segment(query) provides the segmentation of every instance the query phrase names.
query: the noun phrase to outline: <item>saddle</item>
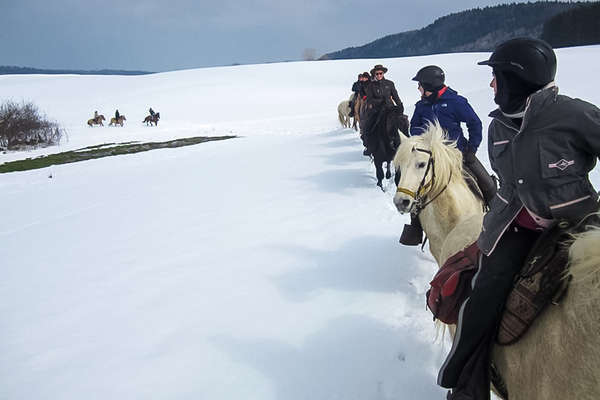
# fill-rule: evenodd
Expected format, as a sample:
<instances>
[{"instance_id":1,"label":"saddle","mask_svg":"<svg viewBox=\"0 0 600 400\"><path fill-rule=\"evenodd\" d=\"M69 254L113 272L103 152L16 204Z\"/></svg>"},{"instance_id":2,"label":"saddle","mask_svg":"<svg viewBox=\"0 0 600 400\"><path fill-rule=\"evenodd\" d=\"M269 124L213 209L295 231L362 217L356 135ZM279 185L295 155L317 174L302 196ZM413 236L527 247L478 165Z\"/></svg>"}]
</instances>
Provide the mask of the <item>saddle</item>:
<instances>
[{"instance_id":1,"label":"saddle","mask_svg":"<svg viewBox=\"0 0 600 400\"><path fill-rule=\"evenodd\" d=\"M558 304L565 295L572 277L568 273L568 250L573 231L567 221L562 221L545 231L538 239L529 254L523 267L514 279L514 286L507 299L495 342L501 345L507 345L515 343L525 334L532 323L549 304Z\"/></svg>"},{"instance_id":2,"label":"saddle","mask_svg":"<svg viewBox=\"0 0 600 400\"><path fill-rule=\"evenodd\" d=\"M507 299L499 327L496 340L499 345L506 345L514 343L523 336L537 316L551 303L557 304L565 294L571 278L567 273L568 251L568 242L573 232L566 222L561 222L544 232L538 239L521 270L514 279L514 286ZM457 324L460 307L471 292L471 282L479 266L479 250L475 242L468 247L449 258L435 275L426 294L427 306L433 313L433 317L447 324Z\"/></svg>"}]
</instances>

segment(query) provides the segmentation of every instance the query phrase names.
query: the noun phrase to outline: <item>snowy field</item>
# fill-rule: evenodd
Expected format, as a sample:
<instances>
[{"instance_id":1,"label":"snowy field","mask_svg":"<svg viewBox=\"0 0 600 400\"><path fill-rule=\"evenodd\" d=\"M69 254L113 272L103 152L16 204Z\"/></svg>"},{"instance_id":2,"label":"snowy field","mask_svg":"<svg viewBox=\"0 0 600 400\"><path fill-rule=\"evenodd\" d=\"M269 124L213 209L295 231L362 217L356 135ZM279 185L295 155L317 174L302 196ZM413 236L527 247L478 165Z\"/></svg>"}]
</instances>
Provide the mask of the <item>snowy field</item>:
<instances>
[{"instance_id":1,"label":"snowy field","mask_svg":"<svg viewBox=\"0 0 600 400\"><path fill-rule=\"evenodd\" d=\"M393 189L384 193L375 186L374 167L364 155L357 133L337 126L336 104L349 96L356 75L378 63L386 65L410 116L418 96L416 83L410 80L421 66L438 64L446 71L447 83L468 98L487 128L493 104L490 68L475 65L489 55L472 53L395 59L301 62L200 69L141 76L0 76L0 100L31 100L69 132L62 145L29 152L0 154L3 162L110 142L155 141L194 136L240 135L230 140L101 159L17 173L0 174L0 254L0 399L117 399L404 400L444 398L444 391L435 385L435 375L450 346L446 340L438 339L423 298L436 267L429 253L400 246L397 241L407 217L398 215L392 203ZM560 49L557 83L562 93L600 104L597 73L600 46ZM123 128L85 126L95 109L110 119L116 108L128 118ZM141 123L151 105L162 116L158 127L147 127ZM478 155L487 164L485 137ZM598 167L592 179L600 187Z\"/></svg>"}]
</instances>

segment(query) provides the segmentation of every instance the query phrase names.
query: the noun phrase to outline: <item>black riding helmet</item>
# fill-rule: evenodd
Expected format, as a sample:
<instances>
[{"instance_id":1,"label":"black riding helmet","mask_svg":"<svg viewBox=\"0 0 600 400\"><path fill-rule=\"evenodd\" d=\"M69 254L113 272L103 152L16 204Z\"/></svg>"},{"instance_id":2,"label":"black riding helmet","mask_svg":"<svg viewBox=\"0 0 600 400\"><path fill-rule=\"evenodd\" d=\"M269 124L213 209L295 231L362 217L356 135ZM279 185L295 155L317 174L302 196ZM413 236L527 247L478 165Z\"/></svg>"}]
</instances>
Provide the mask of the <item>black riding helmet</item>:
<instances>
[{"instance_id":1,"label":"black riding helmet","mask_svg":"<svg viewBox=\"0 0 600 400\"><path fill-rule=\"evenodd\" d=\"M494 100L505 114L515 114L523 111L528 97L554 80L556 69L556 57L551 46L542 40L530 38L515 38L502 43L495 49L489 60L482 61L477 64L491 66L495 75L497 88Z\"/></svg>"},{"instance_id":2,"label":"black riding helmet","mask_svg":"<svg viewBox=\"0 0 600 400\"><path fill-rule=\"evenodd\" d=\"M501 43L494 51L489 59L484 61L478 62L479 65L489 65L495 70L512 72L523 80L533 85L542 87L554 80L557 66L557 62L555 54L551 46L542 40L530 38L516 38Z\"/></svg>"},{"instance_id":3,"label":"black riding helmet","mask_svg":"<svg viewBox=\"0 0 600 400\"><path fill-rule=\"evenodd\" d=\"M433 92L441 89L444 85L445 79L445 75L443 71L440 67L434 65L430 65L422 68L417 72L416 76L411 80L419 82L422 88L427 91Z\"/></svg>"}]
</instances>

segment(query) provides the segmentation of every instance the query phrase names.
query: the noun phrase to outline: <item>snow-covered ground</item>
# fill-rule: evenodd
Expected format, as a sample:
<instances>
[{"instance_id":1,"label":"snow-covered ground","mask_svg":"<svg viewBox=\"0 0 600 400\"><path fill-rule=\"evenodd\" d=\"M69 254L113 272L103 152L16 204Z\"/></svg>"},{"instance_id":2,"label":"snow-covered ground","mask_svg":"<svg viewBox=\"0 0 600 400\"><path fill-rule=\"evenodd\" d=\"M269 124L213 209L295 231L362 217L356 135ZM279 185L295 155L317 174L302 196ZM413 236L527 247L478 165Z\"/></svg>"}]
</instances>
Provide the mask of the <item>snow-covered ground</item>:
<instances>
[{"instance_id":1,"label":"snow-covered ground","mask_svg":"<svg viewBox=\"0 0 600 400\"><path fill-rule=\"evenodd\" d=\"M357 74L380 62L387 66L410 116L419 94L411 78L423 65L438 64L445 70L448 84L467 97L487 127L487 113L494 108L490 68L474 64L488 55L471 53L395 59L303 62L201 69L132 77L100 76L0 76L0 99L31 100L68 130L68 139L59 146L23 153L0 154L0 162L110 142L162 140L180 137L236 134L241 138L174 149L166 149L0 175L0 275L0 399L256 399L265 400L386 399L403 400L444 398L444 391L435 385L435 375L450 345L444 340L435 341L436 333L423 298L436 267L430 254L396 243L407 217L398 215L391 202L392 191L383 194L375 185L373 165L361 153L361 143L355 131L338 128L336 104L347 97ZM600 104L596 70L600 46L560 49L557 82L563 93ZM124 128L89 128L84 124L96 109L109 118L117 107L128 119ZM158 128L140 124L150 106L162 114ZM478 155L487 163L485 139ZM592 178L600 186L598 168Z\"/></svg>"}]
</instances>

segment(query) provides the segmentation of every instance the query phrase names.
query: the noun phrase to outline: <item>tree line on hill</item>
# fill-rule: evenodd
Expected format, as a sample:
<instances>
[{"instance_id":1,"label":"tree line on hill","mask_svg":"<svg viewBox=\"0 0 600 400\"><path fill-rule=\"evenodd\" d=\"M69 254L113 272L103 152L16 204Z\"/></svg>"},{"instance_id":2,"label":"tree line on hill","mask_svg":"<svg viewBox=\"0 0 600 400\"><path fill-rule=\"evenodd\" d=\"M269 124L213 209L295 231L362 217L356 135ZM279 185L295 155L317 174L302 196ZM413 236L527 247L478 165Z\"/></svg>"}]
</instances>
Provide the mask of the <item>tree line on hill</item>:
<instances>
[{"instance_id":1,"label":"tree line on hill","mask_svg":"<svg viewBox=\"0 0 600 400\"><path fill-rule=\"evenodd\" d=\"M107 69L97 70L80 70L58 69L43 69L26 67L12 66L0 66L0 75L25 74L66 74L89 75L140 75L151 74L154 72L140 71L116 70Z\"/></svg>"},{"instance_id":2,"label":"tree line on hill","mask_svg":"<svg viewBox=\"0 0 600 400\"><path fill-rule=\"evenodd\" d=\"M380 58L410 56L457 52L492 51L499 42L518 36L526 36L545 39L555 47L600 43L600 26L598 17L600 13L600 2L538 2L533 3L505 4L491 7L477 8L444 16L424 28L386 36L359 47L352 47L323 55L319 59Z\"/></svg>"},{"instance_id":3,"label":"tree line on hill","mask_svg":"<svg viewBox=\"0 0 600 400\"><path fill-rule=\"evenodd\" d=\"M561 13L551 18L545 23L541 39L545 40L554 47L564 47L596 44L600 43L600 2L588 3Z\"/></svg>"}]
</instances>

